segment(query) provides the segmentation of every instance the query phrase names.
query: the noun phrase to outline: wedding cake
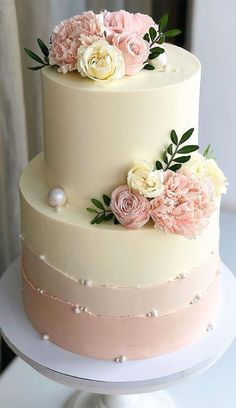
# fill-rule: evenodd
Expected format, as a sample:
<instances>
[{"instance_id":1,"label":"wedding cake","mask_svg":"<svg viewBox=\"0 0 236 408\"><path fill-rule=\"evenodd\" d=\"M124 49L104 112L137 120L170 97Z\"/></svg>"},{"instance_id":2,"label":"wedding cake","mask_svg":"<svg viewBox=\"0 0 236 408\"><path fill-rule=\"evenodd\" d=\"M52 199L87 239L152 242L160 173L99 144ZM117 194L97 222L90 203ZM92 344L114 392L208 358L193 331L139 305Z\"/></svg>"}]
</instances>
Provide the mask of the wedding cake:
<instances>
[{"instance_id":1,"label":"wedding cake","mask_svg":"<svg viewBox=\"0 0 236 408\"><path fill-rule=\"evenodd\" d=\"M22 221L22 275L24 304L27 316L43 340L47 340L80 355L123 362L127 359L142 359L174 351L190 344L215 327L220 303L219 212L220 195L226 190L226 179L213 158L209 145L202 154L198 153L198 128L200 73L200 64L197 58L182 48L165 43L165 39L178 34L179 30L166 30L168 16L163 16L157 25L149 16L122 11L111 13L106 11L96 14L90 11L62 22L53 30L49 49L42 41L37 41L45 57L40 57L26 48L27 53L41 65L31 68L36 70L41 68L44 124L44 151L32 160L23 171L20 182Z\"/></svg>"}]
</instances>

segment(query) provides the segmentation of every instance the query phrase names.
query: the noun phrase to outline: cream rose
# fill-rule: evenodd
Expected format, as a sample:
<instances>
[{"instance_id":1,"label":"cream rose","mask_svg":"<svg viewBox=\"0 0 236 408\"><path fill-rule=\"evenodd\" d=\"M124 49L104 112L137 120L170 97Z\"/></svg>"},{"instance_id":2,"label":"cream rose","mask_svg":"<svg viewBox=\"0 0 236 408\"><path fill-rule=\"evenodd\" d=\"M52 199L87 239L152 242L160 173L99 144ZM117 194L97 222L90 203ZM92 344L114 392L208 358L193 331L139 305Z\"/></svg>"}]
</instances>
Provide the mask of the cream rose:
<instances>
[{"instance_id":1,"label":"cream rose","mask_svg":"<svg viewBox=\"0 0 236 408\"><path fill-rule=\"evenodd\" d=\"M211 181L215 189L216 197L223 193L226 193L228 183L226 178L214 159L213 158L207 159L199 153L194 153L191 158L190 161L182 165L181 173L187 176L194 174L199 178L208 177Z\"/></svg>"},{"instance_id":2,"label":"cream rose","mask_svg":"<svg viewBox=\"0 0 236 408\"><path fill-rule=\"evenodd\" d=\"M121 51L116 48L108 43L107 41L102 39L95 42L89 46L81 46L78 51L78 55L77 68L78 72L83 76L99 81L118 79L122 78L125 74L125 65L123 56Z\"/></svg>"},{"instance_id":3,"label":"cream rose","mask_svg":"<svg viewBox=\"0 0 236 408\"><path fill-rule=\"evenodd\" d=\"M127 183L131 190L134 190L138 192L142 195L148 198L154 198L161 194L163 190L164 186L164 175L162 170L153 170L153 164L143 160L139 160L134 163L134 165L128 173L127 178Z\"/></svg>"}]
</instances>

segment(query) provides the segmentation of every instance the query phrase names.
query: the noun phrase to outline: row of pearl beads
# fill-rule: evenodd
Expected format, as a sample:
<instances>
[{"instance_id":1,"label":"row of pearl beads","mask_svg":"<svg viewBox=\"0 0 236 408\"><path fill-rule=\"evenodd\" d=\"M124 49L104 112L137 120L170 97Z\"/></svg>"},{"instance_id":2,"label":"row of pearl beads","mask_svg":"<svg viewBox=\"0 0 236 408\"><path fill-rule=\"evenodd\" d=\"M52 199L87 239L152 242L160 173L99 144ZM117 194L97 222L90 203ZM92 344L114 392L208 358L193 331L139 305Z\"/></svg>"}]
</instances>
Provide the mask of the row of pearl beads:
<instances>
[{"instance_id":1,"label":"row of pearl beads","mask_svg":"<svg viewBox=\"0 0 236 408\"><path fill-rule=\"evenodd\" d=\"M86 307L81 306L77 305L75 305L73 309L73 311L75 314L79 314L81 312L88 312L88 308Z\"/></svg>"}]
</instances>

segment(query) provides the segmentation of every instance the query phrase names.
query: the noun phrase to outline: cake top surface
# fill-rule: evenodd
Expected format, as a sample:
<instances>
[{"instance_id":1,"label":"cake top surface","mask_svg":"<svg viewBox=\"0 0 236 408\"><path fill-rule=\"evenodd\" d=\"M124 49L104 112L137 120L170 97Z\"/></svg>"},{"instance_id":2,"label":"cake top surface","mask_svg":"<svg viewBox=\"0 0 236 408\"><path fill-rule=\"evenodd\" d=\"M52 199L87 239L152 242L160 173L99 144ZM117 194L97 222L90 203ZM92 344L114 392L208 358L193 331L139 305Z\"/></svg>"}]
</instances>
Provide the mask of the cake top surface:
<instances>
[{"instance_id":1,"label":"cake top surface","mask_svg":"<svg viewBox=\"0 0 236 408\"><path fill-rule=\"evenodd\" d=\"M143 70L134 76L125 76L119 80L115 80L111 82L102 84L80 76L76 70L65 75L59 73L51 66L46 67L42 70L42 74L46 77L63 85L90 91L112 92L117 91L126 92L144 90L152 90L158 88L174 85L187 80L200 72L200 61L191 53L182 48L169 44L165 44L165 48L168 59L168 65L166 71L152 70L154 71Z\"/></svg>"}]
</instances>

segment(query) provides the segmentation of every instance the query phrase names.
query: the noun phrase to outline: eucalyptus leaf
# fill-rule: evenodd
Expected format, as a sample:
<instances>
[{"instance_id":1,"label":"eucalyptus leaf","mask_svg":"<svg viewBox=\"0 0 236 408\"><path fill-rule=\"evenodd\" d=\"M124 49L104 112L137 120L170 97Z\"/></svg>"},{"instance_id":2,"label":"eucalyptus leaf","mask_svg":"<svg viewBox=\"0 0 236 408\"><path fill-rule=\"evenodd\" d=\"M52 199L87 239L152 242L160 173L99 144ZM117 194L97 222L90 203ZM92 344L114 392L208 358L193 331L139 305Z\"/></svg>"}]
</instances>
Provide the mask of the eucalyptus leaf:
<instances>
[{"instance_id":1,"label":"eucalyptus leaf","mask_svg":"<svg viewBox=\"0 0 236 408\"><path fill-rule=\"evenodd\" d=\"M181 168L181 164L174 164L174 165L169 167L169 169L173 171L174 172L175 172Z\"/></svg>"},{"instance_id":2,"label":"eucalyptus leaf","mask_svg":"<svg viewBox=\"0 0 236 408\"><path fill-rule=\"evenodd\" d=\"M160 161L156 161L155 165L156 163L156 169L159 170L163 169L163 166L161 162Z\"/></svg>"},{"instance_id":3,"label":"eucalyptus leaf","mask_svg":"<svg viewBox=\"0 0 236 408\"><path fill-rule=\"evenodd\" d=\"M177 153L180 154L187 154L195 151L199 149L199 146L197 145L187 145L189 146L185 146L178 150Z\"/></svg>"},{"instance_id":4,"label":"eucalyptus leaf","mask_svg":"<svg viewBox=\"0 0 236 408\"><path fill-rule=\"evenodd\" d=\"M161 47L156 46L156 47L151 48L150 51L152 53L156 53L156 51L159 55L165 52L165 50Z\"/></svg>"},{"instance_id":5,"label":"eucalyptus leaf","mask_svg":"<svg viewBox=\"0 0 236 408\"><path fill-rule=\"evenodd\" d=\"M156 68L154 66L150 64L146 64L143 68L147 70L153 70Z\"/></svg>"},{"instance_id":6,"label":"eucalyptus leaf","mask_svg":"<svg viewBox=\"0 0 236 408\"><path fill-rule=\"evenodd\" d=\"M163 156L163 160L167 165L168 163L168 159L166 151L164 151Z\"/></svg>"},{"instance_id":7,"label":"eucalyptus leaf","mask_svg":"<svg viewBox=\"0 0 236 408\"><path fill-rule=\"evenodd\" d=\"M185 163L191 159L191 156L189 155L187 156L183 156L176 158L173 159L174 162L179 163Z\"/></svg>"},{"instance_id":8,"label":"eucalyptus leaf","mask_svg":"<svg viewBox=\"0 0 236 408\"><path fill-rule=\"evenodd\" d=\"M93 198L92 200L91 198L91 202L98 208L103 210L104 212L105 210L105 209L102 203L98 200Z\"/></svg>"},{"instance_id":9,"label":"eucalyptus leaf","mask_svg":"<svg viewBox=\"0 0 236 408\"><path fill-rule=\"evenodd\" d=\"M99 216L99 214L97 215L92 219L91 223L92 225L96 223Z\"/></svg>"},{"instance_id":10,"label":"eucalyptus leaf","mask_svg":"<svg viewBox=\"0 0 236 408\"><path fill-rule=\"evenodd\" d=\"M188 140L191 136L194 130L194 128L192 128L190 129L184 133L180 140L179 144L182 144Z\"/></svg>"},{"instance_id":11,"label":"eucalyptus leaf","mask_svg":"<svg viewBox=\"0 0 236 408\"><path fill-rule=\"evenodd\" d=\"M160 45L164 43L165 41L165 35L163 35L165 34L161 35L157 42L157 44L161 44Z\"/></svg>"},{"instance_id":12,"label":"eucalyptus leaf","mask_svg":"<svg viewBox=\"0 0 236 408\"><path fill-rule=\"evenodd\" d=\"M155 28L154 27L150 27L149 32L150 37L152 42L154 41L157 36L157 32Z\"/></svg>"},{"instance_id":13,"label":"eucalyptus leaf","mask_svg":"<svg viewBox=\"0 0 236 408\"><path fill-rule=\"evenodd\" d=\"M115 226L116 225L120 224L118 220L115 218L114 221Z\"/></svg>"},{"instance_id":14,"label":"eucalyptus leaf","mask_svg":"<svg viewBox=\"0 0 236 408\"><path fill-rule=\"evenodd\" d=\"M203 153L203 156L207 159L215 159L213 149L211 145L209 144L206 148Z\"/></svg>"},{"instance_id":15,"label":"eucalyptus leaf","mask_svg":"<svg viewBox=\"0 0 236 408\"><path fill-rule=\"evenodd\" d=\"M166 14L162 16L159 21L159 31L162 33L168 22L168 14Z\"/></svg>"},{"instance_id":16,"label":"eucalyptus leaf","mask_svg":"<svg viewBox=\"0 0 236 408\"><path fill-rule=\"evenodd\" d=\"M171 38L169 37L174 37L180 34L181 34L181 30L177 29L171 29L173 30L169 30L165 32L165 36Z\"/></svg>"},{"instance_id":17,"label":"eucalyptus leaf","mask_svg":"<svg viewBox=\"0 0 236 408\"><path fill-rule=\"evenodd\" d=\"M110 213L106 215L105 214L104 221L106 221L106 222L111 220L113 217L113 213Z\"/></svg>"},{"instance_id":18,"label":"eucalyptus leaf","mask_svg":"<svg viewBox=\"0 0 236 408\"><path fill-rule=\"evenodd\" d=\"M41 50L44 55L44 56L48 57L49 55L49 50L48 48L43 41L39 38L38 37L37 42Z\"/></svg>"},{"instance_id":19,"label":"eucalyptus leaf","mask_svg":"<svg viewBox=\"0 0 236 408\"><path fill-rule=\"evenodd\" d=\"M45 56L44 59L46 64L49 65L49 57Z\"/></svg>"},{"instance_id":20,"label":"eucalyptus leaf","mask_svg":"<svg viewBox=\"0 0 236 408\"><path fill-rule=\"evenodd\" d=\"M97 210L93 208L87 208L87 211L91 213L97 213Z\"/></svg>"},{"instance_id":21,"label":"eucalyptus leaf","mask_svg":"<svg viewBox=\"0 0 236 408\"><path fill-rule=\"evenodd\" d=\"M167 151L171 156L173 153L173 144L170 144L167 149Z\"/></svg>"},{"instance_id":22,"label":"eucalyptus leaf","mask_svg":"<svg viewBox=\"0 0 236 408\"><path fill-rule=\"evenodd\" d=\"M105 204L109 207L111 200L109 196L108 198L108 196L104 194L103 196L103 200Z\"/></svg>"},{"instance_id":23,"label":"eucalyptus leaf","mask_svg":"<svg viewBox=\"0 0 236 408\"><path fill-rule=\"evenodd\" d=\"M150 53L148 58L150 59L148 60L152 60L156 58L161 54L157 52L155 53Z\"/></svg>"},{"instance_id":24,"label":"eucalyptus leaf","mask_svg":"<svg viewBox=\"0 0 236 408\"><path fill-rule=\"evenodd\" d=\"M99 216L96 221L96 224L102 224L100 223L104 222L105 218L105 214L103 213L100 215Z\"/></svg>"},{"instance_id":25,"label":"eucalyptus leaf","mask_svg":"<svg viewBox=\"0 0 236 408\"><path fill-rule=\"evenodd\" d=\"M24 48L24 50L27 54L29 56L34 60L44 65L44 61L37 55L32 51L27 48Z\"/></svg>"},{"instance_id":26,"label":"eucalyptus leaf","mask_svg":"<svg viewBox=\"0 0 236 408\"><path fill-rule=\"evenodd\" d=\"M145 40L148 42L150 42L150 37L148 33L146 33L143 38Z\"/></svg>"},{"instance_id":27,"label":"eucalyptus leaf","mask_svg":"<svg viewBox=\"0 0 236 408\"><path fill-rule=\"evenodd\" d=\"M36 71L43 68L45 65L39 65L41 66L29 67L28 68L29 70Z\"/></svg>"},{"instance_id":28,"label":"eucalyptus leaf","mask_svg":"<svg viewBox=\"0 0 236 408\"><path fill-rule=\"evenodd\" d=\"M178 138L176 133L175 130L172 130L171 133L171 137L170 135L172 143L176 145L178 144Z\"/></svg>"}]
</instances>

